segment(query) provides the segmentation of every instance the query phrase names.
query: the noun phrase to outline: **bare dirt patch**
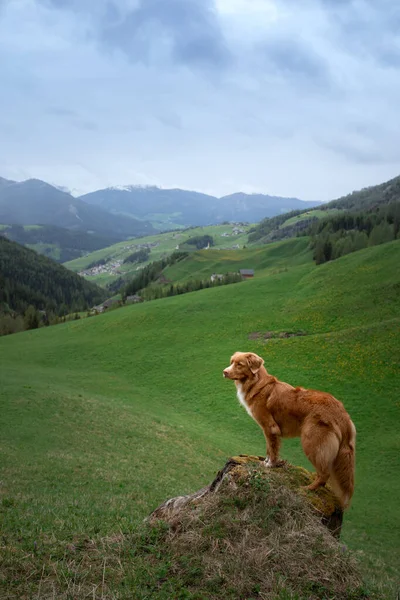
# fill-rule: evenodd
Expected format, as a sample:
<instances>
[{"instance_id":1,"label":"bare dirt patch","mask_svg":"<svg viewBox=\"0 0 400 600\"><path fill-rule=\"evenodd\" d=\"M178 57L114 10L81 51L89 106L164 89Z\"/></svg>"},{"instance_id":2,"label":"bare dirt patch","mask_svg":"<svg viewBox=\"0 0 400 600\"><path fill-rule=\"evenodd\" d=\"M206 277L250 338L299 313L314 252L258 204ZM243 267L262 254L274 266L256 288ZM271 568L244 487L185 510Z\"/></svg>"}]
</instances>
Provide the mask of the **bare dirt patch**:
<instances>
[{"instance_id":1,"label":"bare dirt patch","mask_svg":"<svg viewBox=\"0 0 400 600\"><path fill-rule=\"evenodd\" d=\"M271 339L285 339L293 337L305 336L308 335L305 331L300 330L298 331L282 331L278 332L274 331L257 332L253 332L248 335L248 339L253 340L258 340L266 342Z\"/></svg>"}]
</instances>

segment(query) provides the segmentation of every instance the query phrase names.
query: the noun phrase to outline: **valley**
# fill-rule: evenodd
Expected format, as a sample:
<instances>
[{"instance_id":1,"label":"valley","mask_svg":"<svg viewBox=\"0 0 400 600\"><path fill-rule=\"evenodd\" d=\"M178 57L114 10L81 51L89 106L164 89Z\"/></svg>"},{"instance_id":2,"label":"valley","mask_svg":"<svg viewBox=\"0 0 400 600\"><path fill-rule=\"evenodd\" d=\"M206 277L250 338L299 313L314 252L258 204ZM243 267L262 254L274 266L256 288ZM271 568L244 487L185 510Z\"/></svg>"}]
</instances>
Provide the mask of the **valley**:
<instances>
[{"instance_id":1,"label":"valley","mask_svg":"<svg viewBox=\"0 0 400 600\"><path fill-rule=\"evenodd\" d=\"M400 90L400 1L171 0L0 0L0 600L400 600L400 155L398 123Z\"/></svg>"},{"instance_id":2,"label":"valley","mask_svg":"<svg viewBox=\"0 0 400 600\"><path fill-rule=\"evenodd\" d=\"M4 323L12 319L18 334L0 337L0 351L2 376L0 446L2 450L0 512L3 528L0 586L12 584L11 597L74 597L76 590L95 591L100 577L105 597L131 598L136 586L129 573L136 559L124 550L143 519L164 498L193 491L208 483L228 457L235 454L265 455L263 434L237 402L234 387L220 375L235 350L254 351L264 358L268 371L291 384L329 391L342 401L357 426L356 492L342 529L342 542L357 556L372 591L363 597L382 600L393 597L400 567L398 559L399 432L398 365L400 330L400 249L397 187L390 183L367 193L367 207L362 210L364 194L327 206L279 215L252 225L239 222L181 229L121 240L95 249L61 266L11 240L0 238L2 250L0 270L5 283L1 299ZM72 250L78 244L105 244L104 238L36 225L14 226L1 227L26 241L52 235ZM282 455L290 462L310 468L297 439L284 441ZM113 295L112 303L103 315L89 309ZM119 298L133 289L130 305L120 306ZM152 271L145 284L135 288L138 275ZM53 313L56 327L45 327L44 319ZM28 325L33 312L38 323ZM91 560L94 570L82 566Z\"/></svg>"},{"instance_id":3,"label":"valley","mask_svg":"<svg viewBox=\"0 0 400 600\"><path fill-rule=\"evenodd\" d=\"M101 285L112 283L117 277L133 275L138 270L151 262L158 260L182 248L182 244L191 237L209 235L213 237L214 241L213 251L217 249L224 250L237 250L247 243L247 232L251 227L246 224L227 224L207 227L196 227L179 231L160 233L155 235L124 241L91 253L78 259L65 263L66 267ZM125 259L133 252L142 248L147 248L151 250L148 259L138 264L124 263ZM92 263L104 263L90 268Z\"/></svg>"},{"instance_id":4,"label":"valley","mask_svg":"<svg viewBox=\"0 0 400 600\"><path fill-rule=\"evenodd\" d=\"M198 489L212 478L227 456L240 453L265 455L263 435L237 403L234 388L220 375L235 350L252 350L263 356L268 370L283 380L298 385L327 390L343 401L358 428L356 490L352 507L346 515L342 541L358 553L370 577L396 577L399 568L397 550L399 480L398 425L399 281L400 240L362 250L316 268L302 239L266 246L254 279L236 284L122 308L104 315L0 339L3 384L1 394L3 426L1 440L4 456L1 478L4 483L1 510L4 529L2 576L13 570L15 590L36 592L44 568L49 581L63 589L68 546L126 534L164 498ZM284 440L283 456L295 464L307 465L298 440ZM254 332L286 332L302 330L300 337L263 339L254 336ZM106 583L113 592L121 591L119 578L111 567L106 572ZM90 578L71 558L70 580ZM285 257L285 268L274 267L273 255ZM209 251L193 254L193 262L200 262ZM24 379L17 376L23 363Z\"/></svg>"}]
</instances>

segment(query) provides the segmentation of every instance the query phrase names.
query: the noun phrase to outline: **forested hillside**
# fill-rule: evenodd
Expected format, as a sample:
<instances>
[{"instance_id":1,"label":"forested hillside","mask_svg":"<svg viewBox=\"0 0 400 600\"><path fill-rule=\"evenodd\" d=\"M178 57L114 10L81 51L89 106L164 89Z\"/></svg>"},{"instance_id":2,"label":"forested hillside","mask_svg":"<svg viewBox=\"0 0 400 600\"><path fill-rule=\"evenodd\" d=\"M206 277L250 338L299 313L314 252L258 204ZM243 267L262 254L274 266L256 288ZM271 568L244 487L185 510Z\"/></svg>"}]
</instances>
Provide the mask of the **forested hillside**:
<instances>
[{"instance_id":1,"label":"forested hillside","mask_svg":"<svg viewBox=\"0 0 400 600\"><path fill-rule=\"evenodd\" d=\"M12 320L23 315L28 319L32 318L30 325L39 326L37 311L43 311L42 315L47 325L52 317L66 315L67 313L84 310L101 301L105 298L105 293L100 288L44 256L39 255L35 252L5 238L0 235L0 333L11 333L16 330L29 328L29 323L24 324L28 326L24 328L20 322L16 323L17 329L13 329ZM4 320L8 321L4 331Z\"/></svg>"},{"instance_id":2,"label":"forested hillside","mask_svg":"<svg viewBox=\"0 0 400 600\"><path fill-rule=\"evenodd\" d=\"M392 241L399 237L400 227L400 201L393 201L388 204L380 203L363 211L343 211L338 214L312 224L308 231L312 238L312 245L314 249L314 258L317 264L329 261L358 250Z\"/></svg>"},{"instance_id":3,"label":"forested hillside","mask_svg":"<svg viewBox=\"0 0 400 600\"><path fill-rule=\"evenodd\" d=\"M23 245L31 247L40 253L52 258L58 262L66 262L80 257L85 253L89 253L116 243L121 240L121 236L104 235L100 235L79 230L72 230L51 225L25 226L13 224L4 227L3 234L10 239Z\"/></svg>"},{"instance_id":4,"label":"forested hillside","mask_svg":"<svg viewBox=\"0 0 400 600\"><path fill-rule=\"evenodd\" d=\"M266 243L290 237L305 235L311 236L311 244L314 251L314 259L319 264L367 247L389 242L399 237L400 223L400 176L388 182L361 190L317 208L306 211L294 211L290 213L261 221L249 234L249 243L259 242Z\"/></svg>"},{"instance_id":5,"label":"forested hillside","mask_svg":"<svg viewBox=\"0 0 400 600\"><path fill-rule=\"evenodd\" d=\"M350 210L362 210L382 204L387 204L396 201L400 201L400 176L378 185L365 188L359 191L355 191L344 197L332 201L325 205L320 207L323 210L335 208Z\"/></svg>"},{"instance_id":6,"label":"forested hillside","mask_svg":"<svg viewBox=\"0 0 400 600\"><path fill-rule=\"evenodd\" d=\"M304 210L295 210L284 214L281 214L271 218L265 218L251 230L250 230L248 239L249 243L260 242L260 241L266 243L287 237L293 237L293 229L289 228L281 229L281 226L287 221L304 213L310 213L310 218L305 221L301 220L301 227L298 227L296 232L307 228L310 223L313 219L312 211Z\"/></svg>"}]
</instances>

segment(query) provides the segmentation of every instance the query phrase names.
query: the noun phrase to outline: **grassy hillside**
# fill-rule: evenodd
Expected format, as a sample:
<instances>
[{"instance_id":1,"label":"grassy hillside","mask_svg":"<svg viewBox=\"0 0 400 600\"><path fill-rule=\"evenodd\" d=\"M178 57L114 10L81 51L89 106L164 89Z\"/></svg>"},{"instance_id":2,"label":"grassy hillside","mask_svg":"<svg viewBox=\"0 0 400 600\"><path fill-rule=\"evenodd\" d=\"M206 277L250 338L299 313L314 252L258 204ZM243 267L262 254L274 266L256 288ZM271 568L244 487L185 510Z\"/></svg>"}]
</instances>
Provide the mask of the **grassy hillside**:
<instances>
[{"instance_id":1,"label":"grassy hillside","mask_svg":"<svg viewBox=\"0 0 400 600\"><path fill-rule=\"evenodd\" d=\"M316 231L321 232L325 227L326 233L337 232L335 222L343 217L345 222L346 214L350 213L364 219L369 217L372 221L372 227L367 230L368 238L373 226L381 224L382 220L388 225L392 225L398 214L398 204L400 200L400 176L384 183L353 192L344 197L332 201L315 208L293 211L287 214L264 219L254 227L249 236L249 243L258 242L266 243L300 235L315 235ZM347 246L351 236L347 232L365 232L365 228L360 227L360 223L348 223L340 234L341 240L339 245L344 246L346 234L348 238ZM365 247L369 244L352 243L354 249L348 249L344 252L340 251L335 254L339 256ZM396 239L396 235L383 236L380 230L373 236L371 245L375 245L374 237L384 238L385 242L392 239ZM321 239L321 247L325 244L326 239ZM339 239L332 239L330 243L335 243ZM319 225L318 221L323 221Z\"/></svg>"},{"instance_id":2,"label":"grassy hillside","mask_svg":"<svg viewBox=\"0 0 400 600\"><path fill-rule=\"evenodd\" d=\"M269 372L291 383L329 391L344 402L358 429L356 488L353 504L345 519L343 541L361 552L366 563L371 555L371 573L398 574L399 526L398 500L400 493L398 371L400 311L400 240L355 253L318 267L309 262L270 272L251 281L128 307L94 318L0 339L2 377L1 396L1 518L3 526L0 584L6 589L5 577L13 580L14 598L38 596L38 590L52 598L82 597L79 590L90 584L88 597L132 598L130 574L135 567L135 555L118 553L118 540L161 501L170 496L195 490L208 483L227 456L240 453L265 454L263 434L238 404L232 383L222 379L222 372L234 350L251 350L263 355ZM295 463L307 466L298 440L284 440L283 456ZM309 335L287 339L257 340L254 332L302 330ZM77 552L89 555L91 568L77 559Z\"/></svg>"},{"instance_id":3,"label":"grassy hillside","mask_svg":"<svg viewBox=\"0 0 400 600\"><path fill-rule=\"evenodd\" d=\"M209 279L212 273L219 273L236 272L242 269L253 269L256 277L264 276L268 273L280 271L307 263L312 263L312 254L308 247L309 243L308 238L295 238L282 243L273 244L259 248L246 248L239 250L217 250L213 249L198 251L192 254L187 258L165 269L163 273L166 278L174 283L185 281L191 278L204 280Z\"/></svg>"},{"instance_id":4,"label":"grassy hillside","mask_svg":"<svg viewBox=\"0 0 400 600\"><path fill-rule=\"evenodd\" d=\"M139 246L152 245L149 260L141 264L139 268L172 253L179 245L184 243L188 238L200 235L211 235L214 240L214 248L228 249L236 246L243 247L247 241L247 236L245 232L237 235L233 234L234 225L221 225L215 226L191 228L182 231L162 233L155 235L125 241L91 253L81 258L64 263L66 267L76 272L83 272L92 264L98 261L106 260L107 264L102 272L96 274L84 273L86 278L100 285L106 285L114 281L122 275L134 274L139 265L122 264L124 259L128 257ZM246 230L245 226L238 229Z\"/></svg>"},{"instance_id":5,"label":"grassy hillside","mask_svg":"<svg viewBox=\"0 0 400 600\"><path fill-rule=\"evenodd\" d=\"M319 219L326 218L328 215L331 216L340 212L339 209L328 209L324 210L320 209L315 209L302 212L296 216L290 218L285 220L283 224L279 226L279 229L284 229L291 226L295 225L300 222L309 220L311 218L315 219Z\"/></svg>"}]
</instances>

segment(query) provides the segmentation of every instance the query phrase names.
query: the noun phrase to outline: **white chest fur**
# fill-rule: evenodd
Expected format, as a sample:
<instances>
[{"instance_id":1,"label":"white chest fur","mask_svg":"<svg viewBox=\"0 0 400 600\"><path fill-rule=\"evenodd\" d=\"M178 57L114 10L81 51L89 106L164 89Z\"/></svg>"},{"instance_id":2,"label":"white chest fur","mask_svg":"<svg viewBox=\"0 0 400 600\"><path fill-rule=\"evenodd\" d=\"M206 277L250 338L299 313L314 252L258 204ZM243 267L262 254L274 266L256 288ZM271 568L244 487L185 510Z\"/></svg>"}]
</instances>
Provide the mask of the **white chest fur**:
<instances>
[{"instance_id":1,"label":"white chest fur","mask_svg":"<svg viewBox=\"0 0 400 600\"><path fill-rule=\"evenodd\" d=\"M242 385L238 382L237 389L237 396L240 403L246 410L249 415L253 418L254 418L251 411L250 407L248 406L246 402L245 395L242 389Z\"/></svg>"}]
</instances>

